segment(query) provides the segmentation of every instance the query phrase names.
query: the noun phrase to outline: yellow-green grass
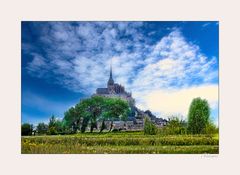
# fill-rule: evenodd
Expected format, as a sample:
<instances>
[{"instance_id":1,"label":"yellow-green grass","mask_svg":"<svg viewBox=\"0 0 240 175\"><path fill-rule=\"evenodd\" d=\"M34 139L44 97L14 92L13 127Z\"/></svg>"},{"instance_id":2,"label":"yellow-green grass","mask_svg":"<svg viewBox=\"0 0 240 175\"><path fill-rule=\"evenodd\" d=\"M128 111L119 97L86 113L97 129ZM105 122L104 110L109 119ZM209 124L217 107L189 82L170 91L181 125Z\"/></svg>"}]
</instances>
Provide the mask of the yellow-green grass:
<instances>
[{"instance_id":1,"label":"yellow-green grass","mask_svg":"<svg viewBox=\"0 0 240 175\"><path fill-rule=\"evenodd\" d=\"M219 140L219 134L214 134L213 137L213 139Z\"/></svg>"},{"instance_id":2,"label":"yellow-green grass","mask_svg":"<svg viewBox=\"0 0 240 175\"><path fill-rule=\"evenodd\" d=\"M101 134L95 133L78 134L74 135L56 136L34 136L22 137L22 153L31 154L59 154L70 153L74 154L81 153L87 154L88 153L115 153L119 154L126 153L159 153L169 153L176 154L180 153L185 154L185 153L189 154L191 153L196 154L207 153L211 154L213 153L217 154L219 150L218 143L218 138L214 137L214 138L208 136L202 135L171 135L167 136L157 135L145 135L141 132L120 132L118 133L105 133Z\"/></svg>"}]
</instances>

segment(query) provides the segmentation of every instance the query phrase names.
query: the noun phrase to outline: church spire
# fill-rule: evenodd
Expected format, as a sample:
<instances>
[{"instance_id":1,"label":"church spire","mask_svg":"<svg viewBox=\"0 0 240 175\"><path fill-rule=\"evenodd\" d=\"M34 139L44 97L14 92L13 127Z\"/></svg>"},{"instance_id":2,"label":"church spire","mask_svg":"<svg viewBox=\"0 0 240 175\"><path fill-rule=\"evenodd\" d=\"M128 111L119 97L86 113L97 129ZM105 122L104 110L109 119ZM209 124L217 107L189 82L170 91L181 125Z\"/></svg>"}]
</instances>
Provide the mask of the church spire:
<instances>
[{"instance_id":1,"label":"church spire","mask_svg":"<svg viewBox=\"0 0 240 175\"><path fill-rule=\"evenodd\" d=\"M112 60L111 58L110 71L110 79L112 79Z\"/></svg>"},{"instance_id":2,"label":"church spire","mask_svg":"<svg viewBox=\"0 0 240 175\"><path fill-rule=\"evenodd\" d=\"M110 71L110 76L108 82L108 87L110 85L114 85L114 81L112 77L112 60L111 58Z\"/></svg>"}]
</instances>

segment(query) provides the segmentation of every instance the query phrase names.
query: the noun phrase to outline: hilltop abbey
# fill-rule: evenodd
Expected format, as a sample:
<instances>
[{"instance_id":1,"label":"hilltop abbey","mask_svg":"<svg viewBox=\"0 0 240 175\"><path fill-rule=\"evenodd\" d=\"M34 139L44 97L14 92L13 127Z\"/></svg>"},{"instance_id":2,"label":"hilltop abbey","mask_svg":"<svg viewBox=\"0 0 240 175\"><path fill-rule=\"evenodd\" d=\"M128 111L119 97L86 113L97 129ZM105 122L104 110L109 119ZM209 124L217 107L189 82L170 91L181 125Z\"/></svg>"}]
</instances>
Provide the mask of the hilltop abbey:
<instances>
[{"instance_id":1,"label":"hilltop abbey","mask_svg":"<svg viewBox=\"0 0 240 175\"><path fill-rule=\"evenodd\" d=\"M145 112L139 109L135 106L135 99L133 98L131 93L127 92L123 86L114 82L113 77L112 68L112 64L111 62L110 68L110 72L109 79L107 83L107 87L105 88L96 88L96 93L92 95L95 96L100 96L116 98L120 98L128 102L129 105L131 109L131 112L128 117L128 121L124 123L123 121L115 121L114 124L114 128L118 129L123 128L130 130L134 130L143 129L143 125L144 117L149 117L151 120L153 122L159 126L165 126L167 122L167 120L160 118L158 118L152 114L149 110L145 111Z\"/></svg>"},{"instance_id":2,"label":"hilltop abbey","mask_svg":"<svg viewBox=\"0 0 240 175\"><path fill-rule=\"evenodd\" d=\"M129 106L133 106L135 105L135 101L132 97L131 93L125 91L125 90L124 86L118 84L114 82L112 75L112 63L110 69L110 74L109 79L107 83L107 88L97 88L96 91L96 95L98 95L108 97L118 97L123 99L124 100L129 101L127 102L131 105Z\"/></svg>"}]
</instances>

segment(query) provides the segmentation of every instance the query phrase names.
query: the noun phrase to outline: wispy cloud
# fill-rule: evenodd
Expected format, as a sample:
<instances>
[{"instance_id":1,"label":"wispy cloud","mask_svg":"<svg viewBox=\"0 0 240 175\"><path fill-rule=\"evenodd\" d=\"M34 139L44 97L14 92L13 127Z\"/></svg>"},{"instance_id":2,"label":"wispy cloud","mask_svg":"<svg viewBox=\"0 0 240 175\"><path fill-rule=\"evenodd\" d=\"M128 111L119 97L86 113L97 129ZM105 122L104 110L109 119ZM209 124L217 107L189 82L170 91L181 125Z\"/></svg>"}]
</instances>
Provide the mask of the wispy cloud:
<instances>
[{"instance_id":1,"label":"wispy cloud","mask_svg":"<svg viewBox=\"0 0 240 175\"><path fill-rule=\"evenodd\" d=\"M205 22L202 26L202 27L206 27L210 25L212 23L208 22L206 24Z\"/></svg>"},{"instance_id":2,"label":"wispy cloud","mask_svg":"<svg viewBox=\"0 0 240 175\"><path fill-rule=\"evenodd\" d=\"M157 43L152 48L149 55L144 60L144 66L138 73L135 78L135 80L132 84L132 88L140 89L137 91L151 90L155 90L161 88L175 88L186 87L210 82L217 79L217 74L218 70L213 69L213 65L217 64L216 57L208 58L203 54L202 54L198 46L186 41L179 30L173 30L169 35L164 37ZM211 73L211 77L207 76Z\"/></svg>"}]
</instances>

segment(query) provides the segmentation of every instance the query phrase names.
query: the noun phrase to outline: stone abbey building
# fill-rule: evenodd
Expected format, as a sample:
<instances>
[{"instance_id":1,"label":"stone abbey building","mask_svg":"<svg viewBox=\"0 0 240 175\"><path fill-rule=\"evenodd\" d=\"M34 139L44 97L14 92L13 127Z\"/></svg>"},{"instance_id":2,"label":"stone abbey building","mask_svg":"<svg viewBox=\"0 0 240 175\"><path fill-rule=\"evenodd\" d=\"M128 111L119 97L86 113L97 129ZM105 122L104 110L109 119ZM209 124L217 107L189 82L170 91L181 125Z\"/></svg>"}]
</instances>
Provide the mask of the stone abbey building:
<instances>
[{"instance_id":1,"label":"stone abbey building","mask_svg":"<svg viewBox=\"0 0 240 175\"><path fill-rule=\"evenodd\" d=\"M128 92L126 92L124 86L118 84L114 82L112 75L112 66L111 64L110 70L110 74L109 79L107 83L107 87L105 88L97 88L96 91L96 95L108 97L117 97L127 101L131 107L135 106L135 100L132 98L132 94Z\"/></svg>"},{"instance_id":2,"label":"stone abbey building","mask_svg":"<svg viewBox=\"0 0 240 175\"><path fill-rule=\"evenodd\" d=\"M131 113L129 114L127 122L119 121L114 121L114 128L119 129L124 129L122 128L129 130L141 130L143 129L144 121L144 117L149 117L153 123L154 122L158 127L164 126L167 124L167 120L160 118L158 118L154 115L149 110L145 111L143 111L139 109L135 106L135 101L131 93L127 92L123 86L114 82L112 72L112 63L110 67L110 72L109 79L107 83L107 87L103 88L96 88L96 93L92 95L95 96L100 96L116 98L120 98L128 102L129 105L131 109Z\"/></svg>"}]
</instances>

